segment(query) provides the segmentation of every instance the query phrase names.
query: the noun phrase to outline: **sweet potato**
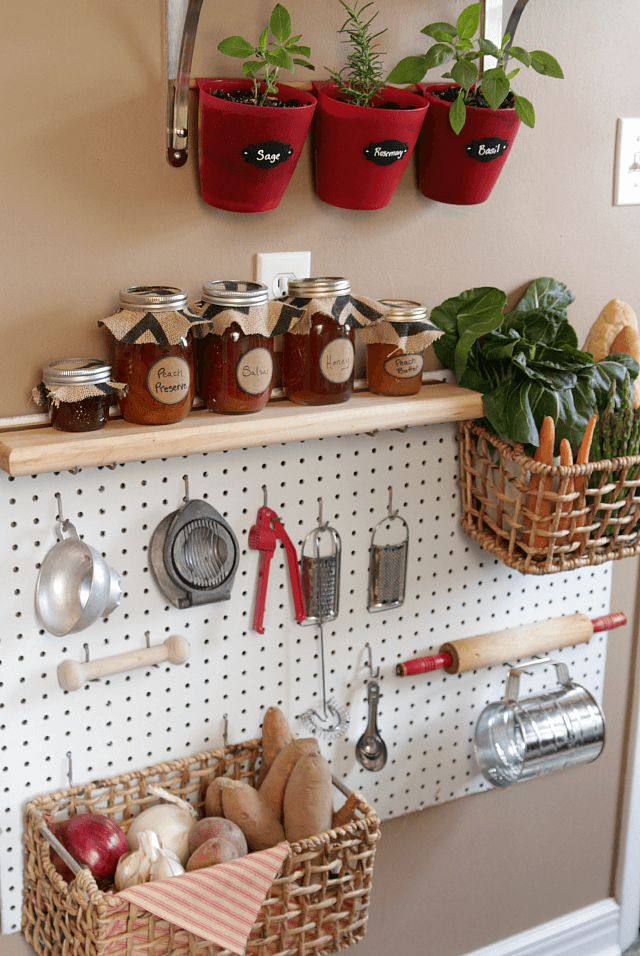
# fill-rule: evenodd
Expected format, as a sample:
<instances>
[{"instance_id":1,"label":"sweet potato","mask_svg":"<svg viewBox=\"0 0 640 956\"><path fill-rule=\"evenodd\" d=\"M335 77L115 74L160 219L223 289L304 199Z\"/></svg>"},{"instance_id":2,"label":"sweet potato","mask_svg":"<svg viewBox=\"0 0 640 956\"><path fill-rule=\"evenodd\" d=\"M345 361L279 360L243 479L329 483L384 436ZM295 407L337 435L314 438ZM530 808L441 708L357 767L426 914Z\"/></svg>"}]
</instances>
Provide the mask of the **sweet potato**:
<instances>
[{"instance_id":1,"label":"sweet potato","mask_svg":"<svg viewBox=\"0 0 640 956\"><path fill-rule=\"evenodd\" d=\"M343 806L333 813L332 824L333 829L344 826L346 824L352 822L355 818L355 812L359 802L359 795L355 792L351 792Z\"/></svg>"},{"instance_id":2,"label":"sweet potato","mask_svg":"<svg viewBox=\"0 0 640 956\"><path fill-rule=\"evenodd\" d=\"M284 827L287 840L294 842L322 833L331 828L333 813L333 799L330 763L319 753L311 753L300 758L294 766L285 789L284 804Z\"/></svg>"},{"instance_id":3,"label":"sweet potato","mask_svg":"<svg viewBox=\"0 0 640 956\"><path fill-rule=\"evenodd\" d=\"M275 706L267 708L262 725L262 737L261 760L256 787L259 789L275 759L277 755L293 738L293 734L281 709Z\"/></svg>"},{"instance_id":4,"label":"sweet potato","mask_svg":"<svg viewBox=\"0 0 640 956\"><path fill-rule=\"evenodd\" d=\"M272 809L255 789L242 781L224 779L222 790L222 797L224 816L238 825L246 838L249 849L253 851L267 849L285 840L283 828Z\"/></svg>"},{"instance_id":5,"label":"sweet potato","mask_svg":"<svg viewBox=\"0 0 640 956\"><path fill-rule=\"evenodd\" d=\"M222 786L222 777L217 777L208 785L205 797L205 815L213 817L223 817L221 788Z\"/></svg>"},{"instance_id":6,"label":"sweet potato","mask_svg":"<svg viewBox=\"0 0 640 956\"><path fill-rule=\"evenodd\" d=\"M297 738L286 745L277 755L264 781L258 789L261 795L271 808L279 821L283 822L283 810L285 789L291 773L298 760L307 754L320 752L317 740L312 738Z\"/></svg>"},{"instance_id":7,"label":"sweet potato","mask_svg":"<svg viewBox=\"0 0 640 956\"><path fill-rule=\"evenodd\" d=\"M613 341L610 350L610 354L623 353L629 355L640 363L640 333L631 326L624 326ZM639 375L634 384L632 400L633 409L640 407L640 377Z\"/></svg>"},{"instance_id":8,"label":"sweet potato","mask_svg":"<svg viewBox=\"0 0 640 956\"><path fill-rule=\"evenodd\" d=\"M196 823L189 835L189 854L192 855L196 849L208 840L217 838L227 840L235 845L239 856L247 855L248 849L247 842L240 828L233 822L222 817L211 817L203 818Z\"/></svg>"},{"instance_id":9,"label":"sweet potato","mask_svg":"<svg viewBox=\"0 0 640 956\"><path fill-rule=\"evenodd\" d=\"M220 838L211 838L200 845L189 858L186 865L187 872L208 867L229 861L238 858L239 854L236 846L228 840Z\"/></svg>"}]
</instances>

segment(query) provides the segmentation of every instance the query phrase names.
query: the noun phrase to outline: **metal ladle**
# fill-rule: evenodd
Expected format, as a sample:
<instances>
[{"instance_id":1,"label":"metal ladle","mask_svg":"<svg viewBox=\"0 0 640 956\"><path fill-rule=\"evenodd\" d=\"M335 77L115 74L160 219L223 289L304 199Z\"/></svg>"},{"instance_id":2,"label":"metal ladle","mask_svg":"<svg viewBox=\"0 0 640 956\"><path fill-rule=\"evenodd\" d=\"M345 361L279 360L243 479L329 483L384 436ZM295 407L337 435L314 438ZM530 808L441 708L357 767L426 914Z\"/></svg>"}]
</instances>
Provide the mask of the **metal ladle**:
<instances>
[{"instance_id":1,"label":"metal ladle","mask_svg":"<svg viewBox=\"0 0 640 956\"><path fill-rule=\"evenodd\" d=\"M371 661L371 648L367 642L369 654L368 665L372 676L367 686L369 715L366 728L356 745L356 756L360 764L367 770L374 772L380 771L385 765L387 761L387 748L378 730L377 723L377 709L380 693L378 680L379 674L379 667L374 674Z\"/></svg>"}]
</instances>

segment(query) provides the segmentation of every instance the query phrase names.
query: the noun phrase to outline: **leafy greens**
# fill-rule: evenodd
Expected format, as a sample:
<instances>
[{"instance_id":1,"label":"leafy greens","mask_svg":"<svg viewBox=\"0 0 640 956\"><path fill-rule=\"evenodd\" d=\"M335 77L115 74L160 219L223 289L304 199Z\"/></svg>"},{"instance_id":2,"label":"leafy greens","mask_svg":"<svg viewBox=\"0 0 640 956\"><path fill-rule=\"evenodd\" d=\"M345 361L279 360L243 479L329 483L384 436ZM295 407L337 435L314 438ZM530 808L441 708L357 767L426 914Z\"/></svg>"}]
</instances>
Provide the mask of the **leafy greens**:
<instances>
[{"instance_id":1,"label":"leafy greens","mask_svg":"<svg viewBox=\"0 0 640 956\"><path fill-rule=\"evenodd\" d=\"M505 314L507 295L497 288L481 287L468 290L444 302L431 311L431 321L445 333L434 342L434 350L442 363L454 371L459 385L482 393L485 423L496 435L537 448L539 428L545 416L550 415L555 421L556 455L562 438L567 438L573 449L577 449L592 414L605 408L612 384L616 384L615 395L625 395L639 373L638 363L628 354L614 354L595 364L592 354L579 350L577 336L567 317L567 308L575 299L565 285L551 278L542 277L532 282L516 306Z\"/></svg>"}]
</instances>

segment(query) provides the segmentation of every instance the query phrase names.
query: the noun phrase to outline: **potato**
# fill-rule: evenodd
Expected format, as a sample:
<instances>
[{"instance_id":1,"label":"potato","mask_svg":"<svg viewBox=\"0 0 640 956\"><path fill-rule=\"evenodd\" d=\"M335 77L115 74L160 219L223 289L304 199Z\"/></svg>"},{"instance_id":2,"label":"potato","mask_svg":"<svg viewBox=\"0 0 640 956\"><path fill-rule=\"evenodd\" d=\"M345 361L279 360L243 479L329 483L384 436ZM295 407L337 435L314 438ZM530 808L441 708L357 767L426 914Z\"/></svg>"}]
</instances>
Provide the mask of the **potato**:
<instances>
[{"instance_id":1,"label":"potato","mask_svg":"<svg viewBox=\"0 0 640 956\"><path fill-rule=\"evenodd\" d=\"M283 747L292 741L293 734L283 713L280 708L274 706L267 709L262 723L262 737L261 760L257 781L257 789L259 789L276 757Z\"/></svg>"},{"instance_id":2,"label":"potato","mask_svg":"<svg viewBox=\"0 0 640 956\"><path fill-rule=\"evenodd\" d=\"M596 363L612 352L611 346L618 333L625 327L630 327L638 331L638 322L634 311L631 306L619 299L612 299L603 309L589 331L582 350L591 353Z\"/></svg>"},{"instance_id":3,"label":"potato","mask_svg":"<svg viewBox=\"0 0 640 956\"><path fill-rule=\"evenodd\" d=\"M220 838L213 838L206 841L199 846L189 858L186 865L187 872L208 867L226 862L238 858L239 855L236 847L231 841Z\"/></svg>"},{"instance_id":4,"label":"potato","mask_svg":"<svg viewBox=\"0 0 640 956\"><path fill-rule=\"evenodd\" d=\"M277 755L262 785L259 789L260 794L273 810L278 820L283 822L283 810L285 789L290 775L294 767L300 758L307 754L320 752L317 740L313 738L299 738L290 742Z\"/></svg>"},{"instance_id":5,"label":"potato","mask_svg":"<svg viewBox=\"0 0 640 956\"><path fill-rule=\"evenodd\" d=\"M247 855L248 849L247 842L240 828L233 822L222 817L205 817L198 821L190 834L189 841L189 854L192 855L198 847L208 840L216 838L227 840L235 845L239 856Z\"/></svg>"},{"instance_id":6,"label":"potato","mask_svg":"<svg viewBox=\"0 0 640 956\"><path fill-rule=\"evenodd\" d=\"M332 825L333 811L333 797L330 765L320 753L311 753L300 758L294 766L285 789L284 804L284 828L287 840L294 843L330 829Z\"/></svg>"},{"instance_id":7,"label":"potato","mask_svg":"<svg viewBox=\"0 0 640 956\"><path fill-rule=\"evenodd\" d=\"M243 832L250 850L255 851L269 848L285 840L283 828L272 809L255 789L242 781L225 779L222 791L222 796L224 816L238 825Z\"/></svg>"},{"instance_id":8,"label":"potato","mask_svg":"<svg viewBox=\"0 0 640 956\"><path fill-rule=\"evenodd\" d=\"M219 817L223 817L221 790L223 777L217 777L208 785L205 797L205 812L206 816Z\"/></svg>"}]
</instances>

